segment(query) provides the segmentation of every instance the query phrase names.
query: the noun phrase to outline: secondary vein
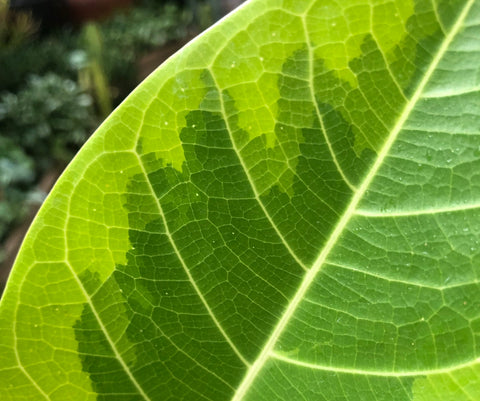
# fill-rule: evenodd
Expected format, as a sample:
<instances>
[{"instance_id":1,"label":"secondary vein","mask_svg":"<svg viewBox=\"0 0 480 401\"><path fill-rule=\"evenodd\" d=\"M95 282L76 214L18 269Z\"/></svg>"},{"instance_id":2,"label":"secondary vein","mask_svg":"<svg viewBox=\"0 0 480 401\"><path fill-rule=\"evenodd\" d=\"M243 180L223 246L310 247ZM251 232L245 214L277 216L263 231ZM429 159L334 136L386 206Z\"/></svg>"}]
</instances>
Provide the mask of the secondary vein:
<instances>
[{"instance_id":1,"label":"secondary vein","mask_svg":"<svg viewBox=\"0 0 480 401\"><path fill-rule=\"evenodd\" d=\"M256 187L248 169L244 162L239 150L236 145L225 108L223 99L223 95L214 75L212 72L211 76L218 91L219 95L222 116L223 116L233 149L237 155L239 161L246 175L252 189L255 198L262 210L265 216L283 244L294 259L305 271L309 270L296 254L276 225L260 198L260 195Z\"/></svg>"},{"instance_id":2,"label":"secondary vein","mask_svg":"<svg viewBox=\"0 0 480 401\"><path fill-rule=\"evenodd\" d=\"M335 152L330 141L324 124L323 117L318 106L315 95L314 90L314 57L312 49L312 45L309 38L305 18L301 18L304 32L305 32L305 39L307 44L309 64L309 83L310 93L311 99L315 109L316 114L320 124L321 131L323 135L333 161L336 167L342 178L346 184L353 192L358 189L352 183L346 175L337 159Z\"/></svg>"},{"instance_id":3,"label":"secondary vein","mask_svg":"<svg viewBox=\"0 0 480 401\"><path fill-rule=\"evenodd\" d=\"M155 192L142 160L138 153L134 152L146 181L152 196L155 200L158 211L162 219L163 224L165 228L165 232L173 249L179 260L192 286L215 324L222 335L240 360L248 367L250 364L240 352L223 328L213 312L210 306L200 290L186 264L172 236L161 204Z\"/></svg>"},{"instance_id":4,"label":"secondary vein","mask_svg":"<svg viewBox=\"0 0 480 401\"><path fill-rule=\"evenodd\" d=\"M432 369L413 371L379 371L359 369L320 365L314 363L306 362L287 357L276 352L272 352L270 356L275 359L287 363L310 369L321 370L331 372L350 374L373 376L392 377L401 377L422 376L440 374L449 373L480 363L480 358L461 364L445 368Z\"/></svg>"},{"instance_id":5,"label":"secondary vein","mask_svg":"<svg viewBox=\"0 0 480 401\"><path fill-rule=\"evenodd\" d=\"M379 213L375 211L363 210L357 210L354 214L361 216L376 218L401 217L419 216L440 214L447 213L451 213L470 210L480 209L480 203L476 204L461 204L448 207L448 206L429 209L398 211L387 212L383 212Z\"/></svg>"},{"instance_id":6,"label":"secondary vein","mask_svg":"<svg viewBox=\"0 0 480 401\"><path fill-rule=\"evenodd\" d=\"M67 242L67 237L65 233L64 238L64 246L65 252L64 261L71 273L78 286L82 292L92 312L112 351L132 383L139 393L145 400L150 401L152 400L145 392L142 387L133 374L117 348L116 344L110 336L92 300L92 298L88 293L80 279L68 259L67 250L68 249ZM67 232L66 228L68 220L68 217L65 220L64 232ZM71 215L68 204L67 216Z\"/></svg>"}]
</instances>

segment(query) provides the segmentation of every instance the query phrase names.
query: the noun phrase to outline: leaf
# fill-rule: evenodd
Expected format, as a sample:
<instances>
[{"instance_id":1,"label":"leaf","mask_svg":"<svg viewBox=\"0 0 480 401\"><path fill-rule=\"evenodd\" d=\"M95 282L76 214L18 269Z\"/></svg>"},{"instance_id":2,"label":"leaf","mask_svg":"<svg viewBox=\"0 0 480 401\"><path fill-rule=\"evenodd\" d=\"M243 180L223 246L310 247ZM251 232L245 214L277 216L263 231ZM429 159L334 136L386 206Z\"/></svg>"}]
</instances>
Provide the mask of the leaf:
<instances>
[{"instance_id":1,"label":"leaf","mask_svg":"<svg viewBox=\"0 0 480 401\"><path fill-rule=\"evenodd\" d=\"M108 119L70 165L41 210L24 243L0 306L0 381L5 399L100 400L477 400L480 393L480 269L480 1L407 1L253 0L193 42L155 72Z\"/></svg>"}]
</instances>

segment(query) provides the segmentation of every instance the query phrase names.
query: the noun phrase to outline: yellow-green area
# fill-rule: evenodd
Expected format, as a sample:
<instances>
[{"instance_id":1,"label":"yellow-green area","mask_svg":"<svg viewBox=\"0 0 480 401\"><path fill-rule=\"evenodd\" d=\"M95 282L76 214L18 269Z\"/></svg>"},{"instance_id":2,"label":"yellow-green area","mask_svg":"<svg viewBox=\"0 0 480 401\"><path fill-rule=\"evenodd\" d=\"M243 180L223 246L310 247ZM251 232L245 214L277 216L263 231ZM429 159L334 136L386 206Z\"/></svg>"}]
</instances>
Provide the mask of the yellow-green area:
<instances>
[{"instance_id":1,"label":"yellow-green area","mask_svg":"<svg viewBox=\"0 0 480 401\"><path fill-rule=\"evenodd\" d=\"M478 400L480 393L480 365L475 362L459 369L453 369L444 373L434 374L424 377L416 379L412 386L413 397L413 401L469 401Z\"/></svg>"},{"instance_id":2,"label":"yellow-green area","mask_svg":"<svg viewBox=\"0 0 480 401\"><path fill-rule=\"evenodd\" d=\"M180 132L186 125L185 117L190 111L198 108L206 93L205 85L201 78L203 69L193 70L189 69L176 73L170 68L172 74L165 74L171 78L159 84L161 90L156 93L149 92L147 96L143 96L151 100L147 104L142 105L143 111L138 137L141 144L141 149L147 153L154 152L157 158L162 160L164 166L169 165L182 172L182 166L185 158L180 137ZM156 82L153 76L151 84L148 88L152 91L156 89Z\"/></svg>"},{"instance_id":3,"label":"yellow-green area","mask_svg":"<svg viewBox=\"0 0 480 401\"><path fill-rule=\"evenodd\" d=\"M311 45L315 47L315 56L325 60L325 65L330 69L336 71L338 77L347 82L354 88L358 85L357 77L351 70L349 65L350 61L362 55L361 45L367 35L372 35L385 56L387 63L391 62L391 52L408 34L405 21L414 13L414 5L412 0L398 1L380 1L366 2L362 0L353 0L346 2L338 0L322 0L312 4L306 17L307 33Z\"/></svg>"}]
</instances>

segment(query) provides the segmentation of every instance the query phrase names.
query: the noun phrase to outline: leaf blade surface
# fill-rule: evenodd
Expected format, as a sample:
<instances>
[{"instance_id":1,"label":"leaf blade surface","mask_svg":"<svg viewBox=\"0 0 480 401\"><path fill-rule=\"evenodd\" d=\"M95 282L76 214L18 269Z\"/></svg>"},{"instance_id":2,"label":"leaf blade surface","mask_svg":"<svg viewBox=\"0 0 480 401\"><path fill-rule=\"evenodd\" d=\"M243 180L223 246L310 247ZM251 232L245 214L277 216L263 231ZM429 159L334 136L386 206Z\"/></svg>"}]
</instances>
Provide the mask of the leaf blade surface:
<instances>
[{"instance_id":1,"label":"leaf blade surface","mask_svg":"<svg viewBox=\"0 0 480 401\"><path fill-rule=\"evenodd\" d=\"M432 4L424 2L368 3L253 1L174 57L143 84L100 129L67 171L46 203L26 241L2 303L1 318L3 361L0 373L11 386L10 399L35 391L48 400L74 395L79 399L357 399L431 400L433 387L442 399L473 399L477 383L477 251L479 233L478 196L478 74L478 40L480 5L474 1ZM220 37L228 44L219 50L211 50Z\"/></svg>"}]
</instances>

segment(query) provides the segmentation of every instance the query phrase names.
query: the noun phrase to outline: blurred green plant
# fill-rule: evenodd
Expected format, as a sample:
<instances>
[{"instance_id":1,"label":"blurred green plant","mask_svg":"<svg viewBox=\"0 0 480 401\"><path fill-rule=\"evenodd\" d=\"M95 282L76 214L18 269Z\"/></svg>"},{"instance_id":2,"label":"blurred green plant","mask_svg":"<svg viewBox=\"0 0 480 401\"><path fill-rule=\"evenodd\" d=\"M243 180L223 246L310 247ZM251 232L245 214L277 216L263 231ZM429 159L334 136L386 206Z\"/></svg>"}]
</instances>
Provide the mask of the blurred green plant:
<instances>
[{"instance_id":1,"label":"blurred green plant","mask_svg":"<svg viewBox=\"0 0 480 401\"><path fill-rule=\"evenodd\" d=\"M2 239L12 223L16 221L26 214L30 201L40 196L32 187L35 175L35 172L33 160L29 157L17 146L11 141L2 135L0 138L0 239ZM0 253L0 262L4 255Z\"/></svg>"},{"instance_id":2,"label":"blurred green plant","mask_svg":"<svg viewBox=\"0 0 480 401\"><path fill-rule=\"evenodd\" d=\"M87 138L91 130L96 125L91 111L92 101L91 97L80 89L77 83L69 79L62 78L55 74L48 74L44 76L31 76L25 88L16 94L10 93L5 93L0 96L0 117L1 135L5 136L29 153L35 156L36 163L43 169L51 165L49 161L52 157L57 160L68 161L73 155L69 148L83 143Z\"/></svg>"},{"instance_id":3,"label":"blurred green plant","mask_svg":"<svg viewBox=\"0 0 480 401\"><path fill-rule=\"evenodd\" d=\"M82 34L82 41L84 45L86 57L86 63L84 63L83 68L79 68L79 82L81 87L94 95L101 116L103 120L111 113L112 109L111 95L108 80L105 74L102 55L105 49L103 45L103 40L97 24L93 23L88 23L84 28Z\"/></svg>"},{"instance_id":4,"label":"blurred green plant","mask_svg":"<svg viewBox=\"0 0 480 401\"><path fill-rule=\"evenodd\" d=\"M33 19L30 14L22 12L13 12L9 10L8 1L4 0L0 0L0 48L5 48L15 46L28 38L37 31L38 25Z\"/></svg>"},{"instance_id":5,"label":"blurred green plant","mask_svg":"<svg viewBox=\"0 0 480 401\"><path fill-rule=\"evenodd\" d=\"M4 48L0 47L0 91L8 91L15 92L24 86L29 76L33 74L42 75L52 72L67 78L76 79L77 71L75 66L70 63L70 54L74 51L79 48L78 39L74 33L66 29L62 34L53 35L43 38L37 38Z\"/></svg>"},{"instance_id":6,"label":"blurred green plant","mask_svg":"<svg viewBox=\"0 0 480 401\"><path fill-rule=\"evenodd\" d=\"M31 185L37 177L56 164L64 164L69 161L78 149L85 141L96 125L96 120L92 111L92 98L81 90L76 82L51 73L44 76L33 75L29 79L25 87L16 93L4 92L0 96L0 241L9 226L23 216L25 210L22 204L34 195Z\"/></svg>"},{"instance_id":7,"label":"blurred green plant","mask_svg":"<svg viewBox=\"0 0 480 401\"><path fill-rule=\"evenodd\" d=\"M187 32L188 26L192 20L192 15L191 11L183 10L173 4L167 4L160 6L153 6L133 8L127 12L118 14L111 19L102 24L102 32L106 43L112 44L116 43L116 47L126 50L132 56L139 52L150 50L151 48L163 45L169 40L181 38L185 36Z\"/></svg>"},{"instance_id":8,"label":"blurred green plant","mask_svg":"<svg viewBox=\"0 0 480 401\"><path fill-rule=\"evenodd\" d=\"M160 5L150 2L142 7L133 8L126 12L120 13L101 24L100 29L103 40L103 63L105 72L111 83L118 87L123 87L122 93L128 93L137 83L135 62L140 55L164 44L169 41L183 38L187 35L189 26L192 21L192 12L172 4Z\"/></svg>"}]
</instances>

